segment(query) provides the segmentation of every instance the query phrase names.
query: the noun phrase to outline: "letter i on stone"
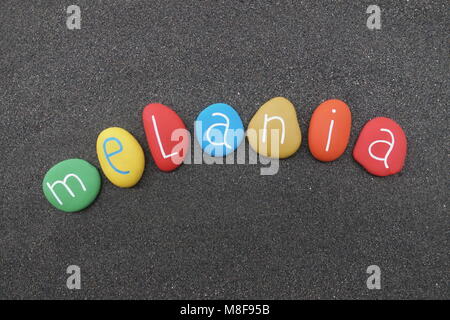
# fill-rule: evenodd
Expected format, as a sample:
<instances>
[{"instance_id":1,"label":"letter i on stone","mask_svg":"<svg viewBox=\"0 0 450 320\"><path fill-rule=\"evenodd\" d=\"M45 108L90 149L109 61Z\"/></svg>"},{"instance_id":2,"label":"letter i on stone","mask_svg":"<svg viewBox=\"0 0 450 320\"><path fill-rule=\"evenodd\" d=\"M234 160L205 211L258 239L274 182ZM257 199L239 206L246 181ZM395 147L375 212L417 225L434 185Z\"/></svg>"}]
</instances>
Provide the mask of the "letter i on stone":
<instances>
[{"instance_id":1,"label":"letter i on stone","mask_svg":"<svg viewBox=\"0 0 450 320\"><path fill-rule=\"evenodd\" d=\"M294 105L287 99L283 97L276 97L263 104L255 114L248 125L247 134L250 146L258 153L264 156L272 158L287 158L293 155L300 147L302 138L301 131Z\"/></svg>"},{"instance_id":2,"label":"letter i on stone","mask_svg":"<svg viewBox=\"0 0 450 320\"><path fill-rule=\"evenodd\" d=\"M346 103L337 99L332 99L324 102L317 107L312 116L308 131L308 142L309 148L313 156L320 161L327 162L335 160L343 154L348 144L351 128L351 113Z\"/></svg>"}]
</instances>

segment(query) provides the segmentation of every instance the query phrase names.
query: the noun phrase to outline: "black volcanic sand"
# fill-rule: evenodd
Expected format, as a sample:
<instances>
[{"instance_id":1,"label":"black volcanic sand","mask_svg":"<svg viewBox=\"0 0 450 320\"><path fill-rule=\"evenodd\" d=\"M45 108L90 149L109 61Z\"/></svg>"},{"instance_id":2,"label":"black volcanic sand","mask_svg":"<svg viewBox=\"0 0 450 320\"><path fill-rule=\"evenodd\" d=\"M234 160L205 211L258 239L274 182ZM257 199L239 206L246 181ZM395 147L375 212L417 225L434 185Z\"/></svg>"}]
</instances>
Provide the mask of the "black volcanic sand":
<instances>
[{"instance_id":1,"label":"black volcanic sand","mask_svg":"<svg viewBox=\"0 0 450 320\"><path fill-rule=\"evenodd\" d=\"M448 214L448 36L448 1L400 1L378 2L382 9L382 31L370 31L366 26L368 1L167 1L2 1L0 5L1 127L1 149L0 298L237 298L241 299L392 298L449 298ZM196 115L210 103L225 102L236 108L246 126L262 103L275 96L284 96L295 104L303 134L303 144L295 156L281 162L278 175L260 176L261 165L185 165L171 173L160 173L151 159L141 122L141 110L149 102L160 102L172 107L192 130ZM143 146L148 160L143 179L132 189L118 189L105 179L98 201L79 214L57 212L44 198L40 184L49 167L67 158L82 158L99 167L94 145L100 130L115 125L129 130ZM403 172L383 179L370 175L352 159L351 152L363 124L378 115L392 118L403 127L408 139L408 155ZM335 97L346 101L354 114L350 144L345 154L337 161L324 164L314 159L308 151L307 130L312 111L324 100ZM82 29L74 32L66 29L66 7L74 2L82 8ZM82 290L73 291L66 289L66 268L72 264L81 266ZM366 268L375 263L382 271L382 290L368 290Z\"/></svg>"}]
</instances>

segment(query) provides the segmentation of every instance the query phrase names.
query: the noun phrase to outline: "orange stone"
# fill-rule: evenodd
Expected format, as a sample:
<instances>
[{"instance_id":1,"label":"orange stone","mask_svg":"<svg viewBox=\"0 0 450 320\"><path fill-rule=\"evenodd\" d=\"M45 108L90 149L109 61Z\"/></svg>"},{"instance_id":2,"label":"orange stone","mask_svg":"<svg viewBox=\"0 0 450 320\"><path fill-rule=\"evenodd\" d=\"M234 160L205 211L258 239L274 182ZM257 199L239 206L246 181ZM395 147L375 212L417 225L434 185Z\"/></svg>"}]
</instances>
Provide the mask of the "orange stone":
<instances>
[{"instance_id":1,"label":"orange stone","mask_svg":"<svg viewBox=\"0 0 450 320\"><path fill-rule=\"evenodd\" d=\"M317 159L324 162L334 161L343 154L348 144L351 130L351 113L349 108L345 102L337 99L332 99L324 102L317 107L312 116L308 132L308 138L309 148L313 156Z\"/></svg>"}]
</instances>

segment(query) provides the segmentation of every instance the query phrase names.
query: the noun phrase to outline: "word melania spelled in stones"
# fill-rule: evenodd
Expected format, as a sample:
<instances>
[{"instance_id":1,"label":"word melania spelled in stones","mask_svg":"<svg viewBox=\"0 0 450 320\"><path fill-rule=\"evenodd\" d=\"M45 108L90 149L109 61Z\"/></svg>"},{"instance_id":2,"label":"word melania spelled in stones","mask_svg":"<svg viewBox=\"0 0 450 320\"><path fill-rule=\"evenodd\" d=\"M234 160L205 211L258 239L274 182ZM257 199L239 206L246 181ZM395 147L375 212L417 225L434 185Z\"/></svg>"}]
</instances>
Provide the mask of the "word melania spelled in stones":
<instances>
[{"instance_id":1,"label":"word melania spelled in stones","mask_svg":"<svg viewBox=\"0 0 450 320\"><path fill-rule=\"evenodd\" d=\"M246 136L251 147L261 158L276 160L291 157L300 148L302 135L295 107L290 101L282 97L276 97L263 104L251 119L246 132L240 117L234 108L224 103L214 103L200 112L196 120L194 133L203 153L214 159L220 159L234 153L241 144ZM370 173L377 176L386 176L396 174L402 170L407 152L407 140L402 128L392 119L379 117L368 121L361 131L353 151L353 158ZM152 103L145 107L142 114L143 125L150 152L154 162L161 171L173 171L183 163L190 163L186 157L190 151L191 136L182 119L169 107L159 103ZM48 171L43 180L42 186L45 197L55 208L68 212L74 212L82 210L91 204L100 192L101 178L97 169L86 161L79 159L70 159L58 163ZM143 149L131 133L122 128L112 127L102 131L97 138L96 149L101 169L108 180L115 185L122 188L132 187L138 183L144 171L145 161ZM308 132L308 141L311 154L318 160L325 162L334 161L343 154L348 145L350 135L352 116L348 105L341 100L333 99L324 102L317 107L312 116Z\"/></svg>"}]
</instances>

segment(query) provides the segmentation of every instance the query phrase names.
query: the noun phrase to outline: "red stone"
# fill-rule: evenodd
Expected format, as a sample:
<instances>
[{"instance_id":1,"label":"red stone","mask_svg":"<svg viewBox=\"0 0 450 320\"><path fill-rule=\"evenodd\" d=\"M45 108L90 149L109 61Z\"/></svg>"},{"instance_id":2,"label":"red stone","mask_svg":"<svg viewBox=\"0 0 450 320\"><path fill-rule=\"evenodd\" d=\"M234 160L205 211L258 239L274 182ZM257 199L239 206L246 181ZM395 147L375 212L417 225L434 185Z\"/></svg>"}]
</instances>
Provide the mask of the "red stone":
<instances>
[{"instance_id":1,"label":"red stone","mask_svg":"<svg viewBox=\"0 0 450 320\"><path fill-rule=\"evenodd\" d=\"M353 158L366 169L370 173L377 176L386 176L396 174L402 170L406 156L407 150L407 142L405 134L402 128L392 119L382 117L378 117L367 122L361 131L353 151Z\"/></svg>"},{"instance_id":2,"label":"red stone","mask_svg":"<svg viewBox=\"0 0 450 320\"><path fill-rule=\"evenodd\" d=\"M183 121L171 108L159 103L152 103L145 107L142 115L144 128L152 157L160 170L165 171L171 171L176 169L183 162L189 147L190 136Z\"/></svg>"}]
</instances>

